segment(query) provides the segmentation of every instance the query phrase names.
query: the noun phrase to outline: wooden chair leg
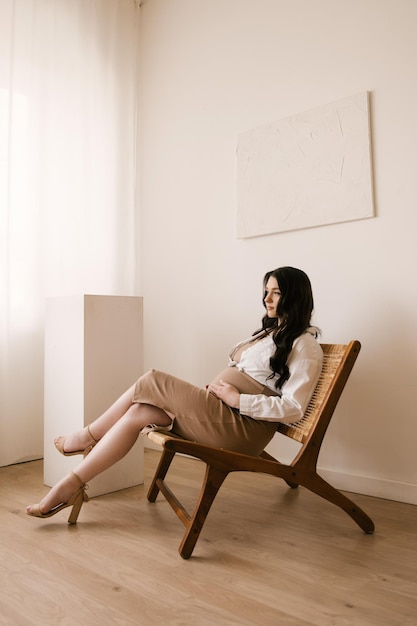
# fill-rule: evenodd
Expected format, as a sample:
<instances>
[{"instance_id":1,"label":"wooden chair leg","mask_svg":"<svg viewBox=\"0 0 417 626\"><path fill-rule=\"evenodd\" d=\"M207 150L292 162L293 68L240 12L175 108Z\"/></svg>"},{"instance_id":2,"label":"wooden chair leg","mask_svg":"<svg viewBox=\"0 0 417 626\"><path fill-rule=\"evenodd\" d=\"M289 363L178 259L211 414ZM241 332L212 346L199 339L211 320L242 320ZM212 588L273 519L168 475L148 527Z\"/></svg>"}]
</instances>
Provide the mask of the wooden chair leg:
<instances>
[{"instance_id":1,"label":"wooden chair leg","mask_svg":"<svg viewBox=\"0 0 417 626\"><path fill-rule=\"evenodd\" d=\"M286 483L291 489L295 489L298 488L299 485L296 483L294 483L284 479Z\"/></svg>"},{"instance_id":2,"label":"wooden chair leg","mask_svg":"<svg viewBox=\"0 0 417 626\"><path fill-rule=\"evenodd\" d=\"M339 491L328 483L317 474L314 473L310 475L297 475L300 480L300 484L320 496L344 510L358 525L365 533L372 534L375 527L373 522L369 516L358 506L352 501Z\"/></svg>"},{"instance_id":3,"label":"wooden chair leg","mask_svg":"<svg viewBox=\"0 0 417 626\"><path fill-rule=\"evenodd\" d=\"M160 490L158 483L157 485L158 480L164 480L173 459L176 453L173 451L163 448L159 464L151 484L148 491L147 498L149 502L155 502L156 499Z\"/></svg>"},{"instance_id":4,"label":"wooden chair leg","mask_svg":"<svg viewBox=\"0 0 417 626\"><path fill-rule=\"evenodd\" d=\"M193 513L186 524L186 530L179 548L179 553L183 559L187 559L191 556L204 524L209 511L218 492L229 472L226 470L222 470L206 465L206 471L198 499Z\"/></svg>"},{"instance_id":5,"label":"wooden chair leg","mask_svg":"<svg viewBox=\"0 0 417 626\"><path fill-rule=\"evenodd\" d=\"M279 461L264 450L259 456L263 459L268 460L281 465L280 461ZM295 489L299 487L298 483L296 483L284 478L285 479L283 479L286 483L291 489Z\"/></svg>"}]
</instances>

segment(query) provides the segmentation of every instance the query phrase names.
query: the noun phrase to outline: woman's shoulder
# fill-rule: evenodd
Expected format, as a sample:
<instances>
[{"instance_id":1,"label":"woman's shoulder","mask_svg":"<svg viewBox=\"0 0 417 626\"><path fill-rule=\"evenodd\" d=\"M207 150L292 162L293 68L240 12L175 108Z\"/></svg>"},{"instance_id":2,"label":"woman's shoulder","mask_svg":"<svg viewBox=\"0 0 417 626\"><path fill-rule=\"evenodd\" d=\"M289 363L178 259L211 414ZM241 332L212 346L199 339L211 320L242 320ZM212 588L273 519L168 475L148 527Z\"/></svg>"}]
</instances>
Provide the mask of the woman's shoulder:
<instances>
[{"instance_id":1,"label":"woman's shoulder","mask_svg":"<svg viewBox=\"0 0 417 626\"><path fill-rule=\"evenodd\" d=\"M323 357L323 352L318 340L319 334L319 330L315 327L308 327L305 332L295 339L293 346L293 351L307 359L316 359L321 361Z\"/></svg>"}]
</instances>

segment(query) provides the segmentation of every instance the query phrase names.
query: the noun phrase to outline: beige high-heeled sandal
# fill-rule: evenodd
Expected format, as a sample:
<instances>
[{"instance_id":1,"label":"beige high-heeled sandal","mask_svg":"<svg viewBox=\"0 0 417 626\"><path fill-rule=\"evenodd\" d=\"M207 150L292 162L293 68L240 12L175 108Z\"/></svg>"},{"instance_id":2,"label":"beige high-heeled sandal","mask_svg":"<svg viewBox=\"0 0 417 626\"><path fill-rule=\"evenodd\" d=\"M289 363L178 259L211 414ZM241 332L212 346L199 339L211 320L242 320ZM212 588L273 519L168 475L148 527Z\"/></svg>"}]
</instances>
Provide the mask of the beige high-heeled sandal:
<instances>
[{"instance_id":1,"label":"beige high-heeled sandal","mask_svg":"<svg viewBox=\"0 0 417 626\"><path fill-rule=\"evenodd\" d=\"M80 450L68 452L64 450L65 442L65 436L60 436L55 439L54 443L56 448L59 452L65 456L81 455L85 456L89 453L98 442L92 435L89 427L87 424L86 429L91 439L88 445L84 450Z\"/></svg>"},{"instance_id":2,"label":"beige high-heeled sandal","mask_svg":"<svg viewBox=\"0 0 417 626\"><path fill-rule=\"evenodd\" d=\"M72 470L71 473L76 478L80 485L76 492L70 498L67 503L62 503L54 507L49 512L43 513L40 510L40 504L36 504L29 506L30 510L26 510L26 514L40 518L49 518L66 508L72 506L72 509L68 519L68 524L74 524L76 523L83 503L88 501L88 497L85 492L88 487Z\"/></svg>"}]
</instances>

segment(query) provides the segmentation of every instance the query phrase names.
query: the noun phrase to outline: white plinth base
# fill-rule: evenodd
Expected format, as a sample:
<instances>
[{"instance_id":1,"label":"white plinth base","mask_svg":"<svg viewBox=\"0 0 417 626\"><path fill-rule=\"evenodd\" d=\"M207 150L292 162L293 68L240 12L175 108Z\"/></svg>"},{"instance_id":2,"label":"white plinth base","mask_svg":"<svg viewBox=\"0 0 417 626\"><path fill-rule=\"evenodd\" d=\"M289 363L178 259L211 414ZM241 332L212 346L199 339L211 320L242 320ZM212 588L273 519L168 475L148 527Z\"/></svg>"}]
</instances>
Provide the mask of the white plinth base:
<instances>
[{"instance_id":1,"label":"white plinth base","mask_svg":"<svg viewBox=\"0 0 417 626\"><path fill-rule=\"evenodd\" d=\"M44 433L44 483L50 487L81 462L82 456L65 457L58 453L53 443L54 437L79 430L90 423L109 407L142 374L142 297L101 296L84 295L80 296L47 299L46 306L45 351L45 410ZM90 497L122 489L143 483L143 438L140 438L130 452L118 463L90 481L88 493Z\"/></svg>"}]
</instances>

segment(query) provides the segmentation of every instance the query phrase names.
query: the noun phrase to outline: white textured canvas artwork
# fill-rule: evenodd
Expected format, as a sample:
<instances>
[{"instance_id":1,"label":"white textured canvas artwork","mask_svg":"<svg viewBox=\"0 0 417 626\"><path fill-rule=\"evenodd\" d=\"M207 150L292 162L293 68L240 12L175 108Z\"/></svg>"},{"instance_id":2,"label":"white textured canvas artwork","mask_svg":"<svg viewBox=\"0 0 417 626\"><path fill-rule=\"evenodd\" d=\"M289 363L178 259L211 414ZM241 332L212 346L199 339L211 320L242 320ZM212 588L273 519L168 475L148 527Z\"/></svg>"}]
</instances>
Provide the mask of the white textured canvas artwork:
<instances>
[{"instance_id":1,"label":"white textured canvas artwork","mask_svg":"<svg viewBox=\"0 0 417 626\"><path fill-rule=\"evenodd\" d=\"M374 217L372 182L369 100L368 91L353 96L258 128L239 135L237 146L237 237L244 238Z\"/></svg>"}]
</instances>

